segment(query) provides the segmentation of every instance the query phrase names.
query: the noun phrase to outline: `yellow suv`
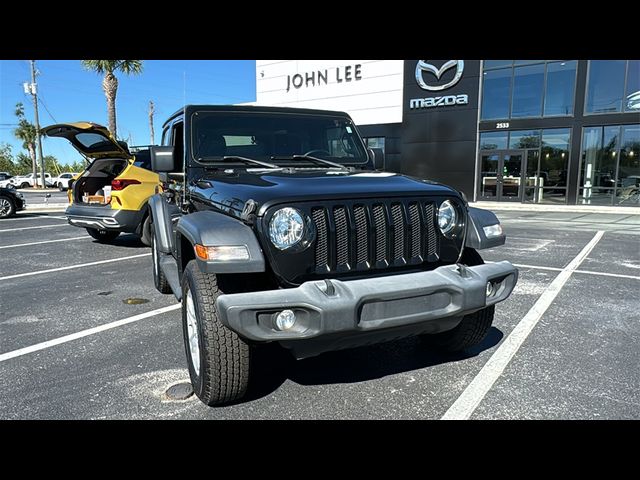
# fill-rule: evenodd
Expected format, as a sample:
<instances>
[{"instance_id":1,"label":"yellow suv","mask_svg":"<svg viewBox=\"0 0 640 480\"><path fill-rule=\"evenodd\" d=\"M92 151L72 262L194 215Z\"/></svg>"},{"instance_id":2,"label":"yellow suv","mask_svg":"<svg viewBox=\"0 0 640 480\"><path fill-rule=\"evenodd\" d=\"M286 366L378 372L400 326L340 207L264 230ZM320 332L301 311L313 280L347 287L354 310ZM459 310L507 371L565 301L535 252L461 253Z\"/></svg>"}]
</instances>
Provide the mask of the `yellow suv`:
<instances>
[{"instance_id":1,"label":"yellow suv","mask_svg":"<svg viewBox=\"0 0 640 480\"><path fill-rule=\"evenodd\" d=\"M135 155L130 152L126 143L114 139L106 127L88 122L73 123L52 125L43 129L44 134L50 137L61 137L66 139L90 162L85 171L75 178L70 188L70 205L65 212L70 225L86 228L90 235L100 242L111 242L121 233L134 233L140 236L142 242L146 245L150 245L149 221L147 203L150 197L161 190L159 176L150 170L150 159L148 150L139 150Z\"/></svg>"}]
</instances>

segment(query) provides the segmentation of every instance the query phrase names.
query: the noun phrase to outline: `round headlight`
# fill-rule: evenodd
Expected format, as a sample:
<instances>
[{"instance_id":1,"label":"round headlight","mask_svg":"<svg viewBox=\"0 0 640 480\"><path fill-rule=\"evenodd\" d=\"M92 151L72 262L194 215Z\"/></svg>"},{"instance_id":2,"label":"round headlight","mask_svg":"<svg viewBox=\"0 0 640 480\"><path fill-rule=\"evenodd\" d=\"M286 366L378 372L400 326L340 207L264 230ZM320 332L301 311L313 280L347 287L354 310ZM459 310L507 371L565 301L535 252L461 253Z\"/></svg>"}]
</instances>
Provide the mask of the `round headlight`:
<instances>
[{"instance_id":1,"label":"round headlight","mask_svg":"<svg viewBox=\"0 0 640 480\"><path fill-rule=\"evenodd\" d=\"M286 207L277 211L272 217L269 224L269 237L273 244L280 250L284 250L298 243L303 238L304 232L304 221L300 212L294 208Z\"/></svg>"},{"instance_id":2,"label":"round headlight","mask_svg":"<svg viewBox=\"0 0 640 480\"><path fill-rule=\"evenodd\" d=\"M446 235L453 230L457 223L457 212L454 206L449 200L445 200L440 206L438 212L438 225L442 233Z\"/></svg>"}]
</instances>

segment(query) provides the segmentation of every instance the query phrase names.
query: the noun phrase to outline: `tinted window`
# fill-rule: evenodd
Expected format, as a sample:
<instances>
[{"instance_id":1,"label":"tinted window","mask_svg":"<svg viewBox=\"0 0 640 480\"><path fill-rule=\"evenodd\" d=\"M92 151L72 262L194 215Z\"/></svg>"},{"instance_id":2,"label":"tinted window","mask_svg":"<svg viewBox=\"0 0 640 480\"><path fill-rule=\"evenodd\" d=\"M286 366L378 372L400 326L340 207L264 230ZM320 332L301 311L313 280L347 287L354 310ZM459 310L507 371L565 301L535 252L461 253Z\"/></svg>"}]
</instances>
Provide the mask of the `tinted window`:
<instances>
[{"instance_id":1,"label":"tinted window","mask_svg":"<svg viewBox=\"0 0 640 480\"><path fill-rule=\"evenodd\" d=\"M544 108L544 116L565 115L573 115L574 93L577 61L566 61L564 62L552 62L547 65L547 75Z\"/></svg>"},{"instance_id":2,"label":"tinted window","mask_svg":"<svg viewBox=\"0 0 640 480\"><path fill-rule=\"evenodd\" d=\"M519 67L514 68L513 100L511 118L541 116L542 104L542 94L544 78L544 64Z\"/></svg>"},{"instance_id":3,"label":"tinted window","mask_svg":"<svg viewBox=\"0 0 640 480\"><path fill-rule=\"evenodd\" d=\"M540 163L540 172L546 174L546 181L544 186L567 187L567 169L569 157L570 129L555 129L553 130L544 130L542 133L542 143Z\"/></svg>"},{"instance_id":4,"label":"tinted window","mask_svg":"<svg viewBox=\"0 0 640 480\"><path fill-rule=\"evenodd\" d=\"M626 111L640 111L640 61L636 60L628 60L626 88L624 106Z\"/></svg>"},{"instance_id":5,"label":"tinted window","mask_svg":"<svg viewBox=\"0 0 640 480\"><path fill-rule=\"evenodd\" d=\"M484 68L487 69L499 67L511 66L513 62L513 60L484 60Z\"/></svg>"},{"instance_id":6,"label":"tinted window","mask_svg":"<svg viewBox=\"0 0 640 480\"><path fill-rule=\"evenodd\" d=\"M530 131L514 131L510 132L509 148L512 149L539 148L540 144L540 130L532 130Z\"/></svg>"},{"instance_id":7,"label":"tinted window","mask_svg":"<svg viewBox=\"0 0 640 480\"><path fill-rule=\"evenodd\" d=\"M507 149L508 131L500 131L498 132L485 132L480 134L480 149L484 150Z\"/></svg>"},{"instance_id":8,"label":"tinted window","mask_svg":"<svg viewBox=\"0 0 640 480\"><path fill-rule=\"evenodd\" d=\"M626 61L618 60L591 60L589 66L589 72L587 88L586 109L586 113L597 113L620 112L621 110L625 79Z\"/></svg>"},{"instance_id":9,"label":"tinted window","mask_svg":"<svg viewBox=\"0 0 640 480\"><path fill-rule=\"evenodd\" d=\"M79 143L85 147L90 149L98 145L98 144L106 142L107 140L103 135L92 133L78 133L75 137Z\"/></svg>"},{"instance_id":10,"label":"tinted window","mask_svg":"<svg viewBox=\"0 0 640 480\"><path fill-rule=\"evenodd\" d=\"M481 119L498 119L509 118L509 103L510 99L512 70L511 68L486 71L483 74L482 110L481 115Z\"/></svg>"},{"instance_id":11,"label":"tinted window","mask_svg":"<svg viewBox=\"0 0 640 480\"><path fill-rule=\"evenodd\" d=\"M201 112L193 116L193 125L191 141L193 155L196 160L203 162L217 162L224 156L240 156L269 161L283 160L294 155L308 155L336 162L349 163L365 163L368 159L364 147L350 120L339 117L245 112ZM246 140L241 144L227 143L227 138L242 138Z\"/></svg>"}]
</instances>

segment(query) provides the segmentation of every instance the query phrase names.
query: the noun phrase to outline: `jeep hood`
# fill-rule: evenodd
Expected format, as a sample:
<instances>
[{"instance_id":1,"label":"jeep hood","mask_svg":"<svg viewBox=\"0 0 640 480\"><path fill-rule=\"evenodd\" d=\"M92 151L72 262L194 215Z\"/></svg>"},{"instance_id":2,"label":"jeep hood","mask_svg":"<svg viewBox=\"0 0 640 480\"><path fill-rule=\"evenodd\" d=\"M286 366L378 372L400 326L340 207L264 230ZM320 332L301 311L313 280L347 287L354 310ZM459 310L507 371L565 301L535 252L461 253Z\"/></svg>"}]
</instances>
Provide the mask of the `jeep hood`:
<instances>
[{"instance_id":1,"label":"jeep hood","mask_svg":"<svg viewBox=\"0 0 640 480\"><path fill-rule=\"evenodd\" d=\"M421 195L459 195L456 191L446 186L430 181L388 172L359 171L345 172L332 170L308 171L296 170L292 173L259 169L229 171L222 173L205 174L196 184L197 188L196 196L210 200L216 207L238 216L246 201L251 199L257 202L260 207L281 203L347 198L364 198Z\"/></svg>"}]
</instances>

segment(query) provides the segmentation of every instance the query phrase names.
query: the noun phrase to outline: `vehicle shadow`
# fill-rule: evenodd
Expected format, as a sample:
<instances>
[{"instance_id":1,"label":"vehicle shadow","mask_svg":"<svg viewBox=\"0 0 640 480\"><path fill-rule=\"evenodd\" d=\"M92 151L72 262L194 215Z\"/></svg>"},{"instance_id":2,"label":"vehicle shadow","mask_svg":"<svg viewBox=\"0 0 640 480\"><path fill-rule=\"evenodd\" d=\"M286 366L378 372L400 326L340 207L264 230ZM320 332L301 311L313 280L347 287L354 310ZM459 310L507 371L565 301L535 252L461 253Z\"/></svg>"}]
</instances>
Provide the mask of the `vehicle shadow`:
<instances>
[{"instance_id":1,"label":"vehicle shadow","mask_svg":"<svg viewBox=\"0 0 640 480\"><path fill-rule=\"evenodd\" d=\"M288 351L276 345L269 345L261 351L257 351L254 357L255 374L244 402L258 399L274 392L288 379L302 385L317 385L341 383L356 383L383 377L474 357L480 353L497 345L503 338L504 332L493 326L484 340L477 346L464 352L452 354L441 353L427 347L417 338L411 338L369 346L326 353L316 357L296 361Z\"/></svg>"},{"instance_id":2,"label":"vehicle shadow","mask_svg":"<svg viewBox=\"0 0 640 480\"><path fill-rule=\"evenodd\" d=\"M133 234L120 234L117 238L109 242L108 241L108 245L116 246L120 247L142 249L147 249L148 247L143 244L138 236ZM104 244L96 240L93 240L92 243L98 245L102 245Z\"/></svg>"}]
</instances>

